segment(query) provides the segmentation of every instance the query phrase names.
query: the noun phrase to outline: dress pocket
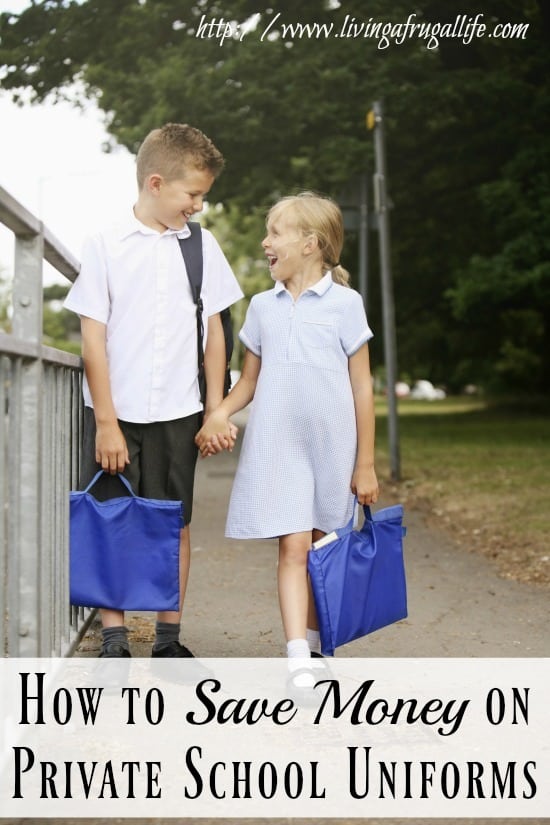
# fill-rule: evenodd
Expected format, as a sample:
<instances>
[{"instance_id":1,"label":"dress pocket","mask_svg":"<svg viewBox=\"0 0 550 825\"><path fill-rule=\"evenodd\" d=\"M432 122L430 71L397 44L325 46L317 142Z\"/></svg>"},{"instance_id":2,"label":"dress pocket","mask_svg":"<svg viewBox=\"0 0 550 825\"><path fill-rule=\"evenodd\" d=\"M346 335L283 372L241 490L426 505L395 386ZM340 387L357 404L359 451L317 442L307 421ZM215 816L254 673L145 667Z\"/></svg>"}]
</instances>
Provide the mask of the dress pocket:
<instances>
[{"instance_id":1,"label":"dress pocket","mask_svg":"<svg viewBox=\"0 0 550 825\"><path fill-rule=\"evenodd\" d=\"M315 349L324 349L333 346L335 341L335 327L333 324L324 322L302 321L300 328L301 337L304 345Z\"/></svg>"}]
</instances>

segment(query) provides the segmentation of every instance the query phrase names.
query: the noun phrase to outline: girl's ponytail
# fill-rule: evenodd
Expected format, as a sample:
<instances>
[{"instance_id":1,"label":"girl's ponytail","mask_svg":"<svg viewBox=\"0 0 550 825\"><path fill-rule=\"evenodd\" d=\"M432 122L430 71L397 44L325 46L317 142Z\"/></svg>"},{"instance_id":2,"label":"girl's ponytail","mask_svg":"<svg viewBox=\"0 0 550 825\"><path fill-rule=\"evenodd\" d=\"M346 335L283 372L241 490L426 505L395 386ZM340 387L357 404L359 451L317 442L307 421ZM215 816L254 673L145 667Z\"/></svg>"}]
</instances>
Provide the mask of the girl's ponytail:
<instances>
[{"instance_id":1,"label":"girl's ponytail","mask_svg":"<svg viewBox=\"0 0 550 825\"><path fill-rule=\"evenodd\" d=\"M339 263L331 268L332 280L336 283L345 286L349 286L350 275L348 271L343 267Z\"/></svg>"}]
</instances>

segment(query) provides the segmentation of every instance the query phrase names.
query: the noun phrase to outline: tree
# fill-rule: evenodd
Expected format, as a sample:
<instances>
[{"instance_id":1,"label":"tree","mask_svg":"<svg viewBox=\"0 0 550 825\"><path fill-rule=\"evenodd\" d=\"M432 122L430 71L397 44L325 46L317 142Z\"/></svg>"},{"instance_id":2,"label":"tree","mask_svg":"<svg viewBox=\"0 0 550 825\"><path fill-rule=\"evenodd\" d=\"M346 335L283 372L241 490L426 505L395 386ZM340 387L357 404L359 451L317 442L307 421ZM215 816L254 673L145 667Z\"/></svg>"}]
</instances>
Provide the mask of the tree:
<instances>
[{"instance_id":1,"label":"tree","mask_svg":"<svg viewBox=\"0 0 550 825\"><path fill-rule=\"evenodd\" d=\"M244 214L265 209L279 194L310 187L336 196L352 176L373 165L363 116L375 98L385 99L389 187L392 200L392 246L400 366L406 373L458 386L463 382L486 381L498 374L500 383L517 385L520 377L529 388L550 390L550 377L541 364L540 349L548 337L547 204L547 183L540 173L548 159L544 144L550 107L548 81L550 14L542 0L462 2L459 13L472 20L481 13L489 31L498 23L529 23L526 39L480 36L467 45L459 39L439 37L439 49L415 36L381 49L382 40L361 34L369 22L404 24L411 13L410 4L397 1L388 14L387 3L350 1L343 5L307 0L299 5L283 0L274 8L261 10L247 0L202 3L197 0L85 0L50 0L32 5L19 16L3 15L0 54L7 89L32 88L38 102L50 93L67 94L67 84L77 77L106 113L112 137L134 151L147 130L169 120L189 121L213 137L229 161L213 192L238 222L232 229L238 238ZM417 0L413 23L456 21L456 6L442 0ZM377 280L372 281L369 315L376 332L379 327ZM354 268L353 240L350 236L344 262ZM374 361L381 359L381 335L376 335L373 346ZM257 27L246 34L243 24L250 19ZM222 38L229 25L234 36Z\"/></svg>"}]
</instances>

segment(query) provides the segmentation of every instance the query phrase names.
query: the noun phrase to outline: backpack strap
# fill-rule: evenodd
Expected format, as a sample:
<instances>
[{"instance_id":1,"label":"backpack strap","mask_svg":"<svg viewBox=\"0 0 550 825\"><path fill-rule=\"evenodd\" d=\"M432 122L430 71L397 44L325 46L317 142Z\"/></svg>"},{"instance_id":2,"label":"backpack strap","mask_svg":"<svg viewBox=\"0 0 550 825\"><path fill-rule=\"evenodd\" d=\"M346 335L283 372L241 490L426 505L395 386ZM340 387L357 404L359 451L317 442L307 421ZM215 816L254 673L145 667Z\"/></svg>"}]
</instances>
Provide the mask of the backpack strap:
<instances>
[{"instance_id":1,"label":"backpack strap","mask_svg":"<svg viewBox=\"0 0 550 825\"><path fill-rule=\"evenodd\" d=\"M200 223L190 220L187 224L192 234L186 238L178 238L179 245L183 256L194 302L196 307L198 368L198 379L201 402L205 405L206 391L206 383L204 367L204 352L203 343L204 337L203 304L201 296L203 269L202 234Z\"/></svg>"}]
</instances>

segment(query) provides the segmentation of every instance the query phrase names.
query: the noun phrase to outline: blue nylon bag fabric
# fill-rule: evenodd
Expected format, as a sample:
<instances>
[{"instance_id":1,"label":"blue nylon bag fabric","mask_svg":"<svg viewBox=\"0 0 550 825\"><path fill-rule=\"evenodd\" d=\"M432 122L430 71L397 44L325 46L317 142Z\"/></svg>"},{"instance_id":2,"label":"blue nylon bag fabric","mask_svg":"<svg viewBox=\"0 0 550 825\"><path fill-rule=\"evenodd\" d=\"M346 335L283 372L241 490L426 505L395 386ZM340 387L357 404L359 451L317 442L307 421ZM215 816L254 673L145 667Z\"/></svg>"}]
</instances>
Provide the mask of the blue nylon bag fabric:
<instances>
[{"instance_id":1,"label":"blue nylon bag fabric","mask_svg":"<svg viewBox=\"0 0 550 825\"><path fill-rule=\"evenodd\" d=\"M127 480L120 474L119 478L131 494L99 502L89 491L104 472L99 471L85 490L70 492L70 603L77 606L96 607L126 610L179 611L179 555L180 531L184 526L181 501L155 500L136 496Z\"/></svg>"},{"instance_id":2,"label":"blue nylon bag fabric","mask_svg":"<svg viewBox=\"0 0 550 825\"><path fill-rule=\"evenodd\" d=\"M319 624L322 655L333 656L335 648L402 619L407 617L407 600L403 548L403 538L406 531L402 524L403 518L403 505L396 505L379 510L373 514L368 506L363 507L365 519L361 530L353 530L354 516L346 526L329 535L329 542L316 549L313 545L308 555L308 567Z\"/></svg>"}]
</instances>

